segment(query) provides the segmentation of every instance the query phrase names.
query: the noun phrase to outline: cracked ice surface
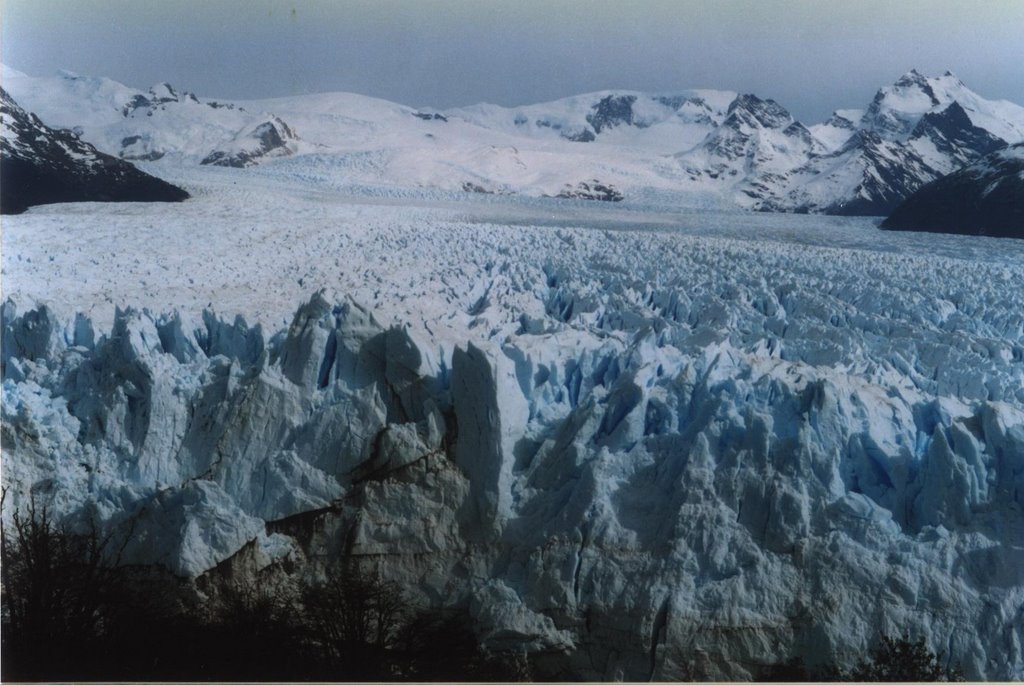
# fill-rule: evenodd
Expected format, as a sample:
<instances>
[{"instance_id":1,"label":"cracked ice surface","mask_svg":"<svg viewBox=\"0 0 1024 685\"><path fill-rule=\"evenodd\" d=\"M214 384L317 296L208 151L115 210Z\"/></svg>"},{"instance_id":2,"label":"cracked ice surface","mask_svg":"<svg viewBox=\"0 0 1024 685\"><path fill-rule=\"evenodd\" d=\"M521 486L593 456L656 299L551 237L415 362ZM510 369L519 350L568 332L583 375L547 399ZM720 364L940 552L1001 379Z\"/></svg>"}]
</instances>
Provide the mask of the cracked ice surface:
<instances>
[{"instance_id":1,"label":"cracked ice surface","mask_svg":"<svg viewBox=\"0 0 1024 685\"><path fill-rule=\"evenodd\" d=\"M4 480L15 499L47 491L68 514L91 502L108 519L139 518L131 556L187 575L201 574L254 539L267 555L296 554L316 563L341 552L395 558L389 569L427 603L463 603L491 645L522 645L546 657L554 672L600 678L747 677L759 665L800 654L849 661L882 630L921 635L976 677L1020 679L1024 672L1024 242L877 231L869 220L672 211L660 207L595 208L584 203L447 196L346 197L273 179L225 170L197 173L189 189L197 199L176 207L80 205L46 206L4 221L3 391ZM294 542L263 524L316 510L329 510L313 541Z\"/></svg>"}]
</instances>

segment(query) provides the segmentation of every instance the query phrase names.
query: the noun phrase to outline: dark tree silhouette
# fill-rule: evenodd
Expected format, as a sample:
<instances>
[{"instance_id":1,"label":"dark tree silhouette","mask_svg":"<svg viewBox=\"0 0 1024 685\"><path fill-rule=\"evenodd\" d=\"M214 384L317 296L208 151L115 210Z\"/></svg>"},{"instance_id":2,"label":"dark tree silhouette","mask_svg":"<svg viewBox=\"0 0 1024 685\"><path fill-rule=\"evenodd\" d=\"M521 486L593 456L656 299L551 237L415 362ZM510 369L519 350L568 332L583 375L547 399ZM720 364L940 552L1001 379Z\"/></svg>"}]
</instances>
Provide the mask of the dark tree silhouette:
<instances>
[{"instance_id":1,"label":"dark tree silhouette","mask_svg":"<svg viewBox=\"0 0 1024 685\"><path fill-rule=\"evenodd\" d=\"M305 587L302 593L302 603L312 641L333 666L337 667L339 679L382 678L391 674L391 659L387 652L392 648L408 610L406 595L398 583L383 580L379 574L369 575L360 571L353 563L329 569L325 580Z\"/></svg>"},{"instance_id":2,"label":"dark tree silhouette","mask_svg":"<svg viewBox=\"0 0 1024 685\"><path fill-rule=\"evenodd\" d=\"M806 667L802 658L798 656L792 658L785 662L772 664L764 668L756 680L763 682L806 682L816 680L810 673Z\"/></svg>"},{"instance_id":3,"label":"dark tree silhouette","mask_svg":"<svg viewBox=\"0 0 1024 685\"><path fill-rule=\"evenodd\" d=\"M75 532L55 522L48 507L31 498L25 511L12 511L9 525L0 526L0 561L2 565L3 647L4 678L61 677L67 669L90 663L97 646L110 626L114 598L119 592L118 550L112 550L112 535L101 536L92 520L86 533ZM0 498L0 510L6 498L5 491Z\"/></svg>"},{"instance_id":4,"label":"dark tree silhouette","mask_svg":"<svg viewBox=\"0 0 1024 685\"><path fill-rule=\"evenodd\" d=\"M484 651L471 628L471 619L465 611L455 610L418 611L401 627L396 642L401 679L416 681L528 681L532 679L529 667L524 654L503 653L491 654Z\"/></svg>"},{"instance_id":5,"label":"dark tree silhouette","mask_svg":"<svg viewBox=\"0 0 1024 685\"><path fill-rule=\"evenodd\" d=\"M859 663L850 674L850 679L858 681L881 682L915 682L960 681L965 680L958 667L948 668L941 667L942 654L936 655L927 648L923 639L912 642L909 637L895 638L883 635L877 645L871 652L869 658Z\"/></svg>"}]
</instances>

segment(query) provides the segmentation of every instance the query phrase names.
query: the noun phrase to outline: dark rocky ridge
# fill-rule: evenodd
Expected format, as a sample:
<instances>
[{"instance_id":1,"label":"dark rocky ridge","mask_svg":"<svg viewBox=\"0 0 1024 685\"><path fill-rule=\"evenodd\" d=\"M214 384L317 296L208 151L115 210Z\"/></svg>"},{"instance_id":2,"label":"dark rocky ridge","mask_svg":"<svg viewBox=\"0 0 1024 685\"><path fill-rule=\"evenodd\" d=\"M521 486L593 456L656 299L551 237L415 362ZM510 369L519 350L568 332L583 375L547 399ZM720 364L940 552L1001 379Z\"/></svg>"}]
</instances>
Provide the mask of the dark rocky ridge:
<instances>
[{"instance_id":1,"label":"dark rocky ridge","mask_svg":"<svg viewBox=\"0 0 1024 685\"><path fill-rule=\"evenodd\" d=\"M1024 239L1024 143L1020 143L992 153L977 163L926 185L907 198L881 225L886 229L981 235Z\"/></svg>"},{"instance_id":2,"label":"dark rocky ridge","mask_svg":"<svg viewBox=\"0 0 1024 685\"><path fill-rule=\"evenodd\" d=\"M923 115L911 134L911 140L925 138L931 141L938 151L962 163L968 163L1005 146L1006 141L973 124L967 113L959 103L954 101L940 112L930 112Z\"/></svg>"},{"instance_id":3,"label":"dark rocky ridge","mask_svg":"<svg viewBox=\"0 0 1024 685\"><path fill-rule=\"evenodd\" d=\"M0 214L20 213L35 205L65 202L116 202L181 201L190 197L187 192L171 184L141 171L128 162L100 152L70 131L48 127L36 116L23 110L4 90L0 88L0 113L3 119L2 156L0 160Z\"/></svg>"},{"instance_id":4,"label":"dark rocky ridge","mask_svg":"<svg viewBox=\"0 0 1024 685\"><path fill-rule=\"evenodd\" d=\"M848 216L881 216L891 211L906 197L922 185L938 177L939 173L926 163L911 147L885 141L872 131L857 131L835 156L852 155L863 168L862 178L853 197L839 201L825 208L823 213Z\"/></svg>"},{"instance_id":5,"label":"dark rocky ridge","mask_svg":"<svg viewBox=\"0 0 1024 685\"><path fill-rule=\"evenodd\" d=\"M163 83L150 89L148 95L137 94L128 102L124 106L121 111L125 118L139 115L152 116L153 110L164 104L188 101L198 104L201 103L193 93L187 92L180 93L167 83Z\"/></svg>"},{"instance_id":6,"label":"dark rocky ridge","mask_svg":"<svg viewBox=\"0 0 1024 685\"><path fill-rule=\"evenodd\" d=\"M447 122L448 118L442 114L438 113L421 112L417 111L418 112L413 112L413 116L426 121L439 120L437 121Z\"/></svg>"},{"instance_id":7,"label":"dark rocky ridge","mask_svg":"<svg viewBox=\"0 0 1024 685\"><path fill-rule=\"evenodd\" d=\"M736 128L743 124L755 128L784 128L794 121L792 117L788 111L772 99L762 99L752 94L741 94L730 104L727 113L727 117L723 125Z\"/></svg>"}]
</instances>

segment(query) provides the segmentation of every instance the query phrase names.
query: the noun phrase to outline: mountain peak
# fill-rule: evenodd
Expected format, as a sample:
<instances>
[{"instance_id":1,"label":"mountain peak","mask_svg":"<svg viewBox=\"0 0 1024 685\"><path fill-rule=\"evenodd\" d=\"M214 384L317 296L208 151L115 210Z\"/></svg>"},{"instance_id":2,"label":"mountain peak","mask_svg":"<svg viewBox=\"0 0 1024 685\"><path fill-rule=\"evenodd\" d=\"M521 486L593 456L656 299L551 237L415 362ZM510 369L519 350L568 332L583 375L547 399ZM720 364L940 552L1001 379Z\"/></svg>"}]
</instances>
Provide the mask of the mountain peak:
<instances>
[{"instance_id":1,"label":"mountain peak","mask_svg":"<svg viewBox=\"0 0 1024 685\"><path fill-rule=\"evenodd\" d=\"M963 81L950 70L946 70L941 77L933 80L947 87L951 85L960 88L967 89L967 88Z\"/></svg>"},{"instance_id":2,"label":"mountain peak","mask_svg":"<svg viewBox=\"0 0 1024 685\"><path fill-rule=\"evenodd\" d=\"M178 92L167 82L162 82L151 87L149 92L158 99L169 99L178 100Z\"/></svg>"},{"instance_id":3,"label":"mountain peak","mask_svg":"<svg viewBox=\"0 0 1024 685\"><path fill-rule=\"evenodd\" d=\"M903 88L916 86L919 87L927 87L927 78L915 69L911 69L911 70L902 75L893 85L896 87L901 87Z\"/></svg>"},{"instance_id":4,"label":"mountain peak","mask_svg":"<svg viewBox=\"0 0 1024 685\"><path fill-rule=\"evenodd\" d=\"M784 128L793 122L793 118L787 110L772 99L762 99L752 94L741 94L730 104L726 114L735 122L756 125L766 128Z\"/></svg>"},{"instance_id":5,"label":"mountain peak","mask_svg":"<svg viewBox=\"0 0 1024 685\"><path fill-rule=\"evenodd\" d=\"M934 99L934 95L928 78L923 75L914 69L913 69L900 77L893 85L893 89L904 90L919 90L925 92L930 98Z\"/></svg>"}]
</instances>

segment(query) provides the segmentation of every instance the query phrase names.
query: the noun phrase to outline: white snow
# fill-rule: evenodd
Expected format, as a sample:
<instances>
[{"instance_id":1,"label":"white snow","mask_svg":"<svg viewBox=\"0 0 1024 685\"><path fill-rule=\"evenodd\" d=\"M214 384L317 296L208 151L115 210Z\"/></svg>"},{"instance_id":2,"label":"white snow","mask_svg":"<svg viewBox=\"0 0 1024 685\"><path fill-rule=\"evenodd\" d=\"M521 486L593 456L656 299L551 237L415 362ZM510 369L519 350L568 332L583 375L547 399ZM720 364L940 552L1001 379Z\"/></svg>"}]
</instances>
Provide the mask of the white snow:
<instances>
[{"instance_id":1,"label":"white snow","mask_svg":"<svg viewBox=\"0 0 1024 685\"><path fill-rule=\"evenodd\" d=\"M810 126L810 130L816 139L821 142L827 152L834 152L840 149L849 139L856 129L858 123L864 115L863 110L848 109L836 110L831 118L824 123Z\"/></svg>"}]
</instances>

